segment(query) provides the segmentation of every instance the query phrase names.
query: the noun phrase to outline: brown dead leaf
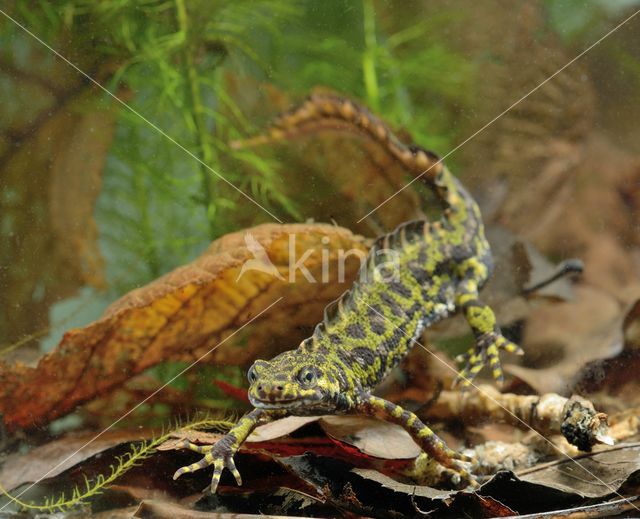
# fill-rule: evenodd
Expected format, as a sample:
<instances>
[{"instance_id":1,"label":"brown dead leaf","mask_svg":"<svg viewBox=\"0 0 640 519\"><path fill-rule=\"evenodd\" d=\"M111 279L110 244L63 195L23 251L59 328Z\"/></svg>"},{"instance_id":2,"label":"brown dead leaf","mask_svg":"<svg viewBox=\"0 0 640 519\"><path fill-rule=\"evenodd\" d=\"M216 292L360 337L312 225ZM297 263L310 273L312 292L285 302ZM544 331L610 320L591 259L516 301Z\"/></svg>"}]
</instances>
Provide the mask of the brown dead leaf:
<instances>
[{"instance_id":1,"label":"brown dead leaf","mask_svg":"<svg viewBox=\"0 0 640 519\"><path fill-rule=\"evenodd\" d=\"M327 435L345 443L356 447L365 454L382 459L412 459L419 455L420 449L407 432L400 426L375 419L361 416L327 415L318 417L300 417L290 416L259 427L254 431L247 441L252 442L263 442L284 436L316 420Z\"/></svg>"},{"instance_id":2,"label":"brown dead leaf","mask_svg":"<svg viewBox=\"0 0 640 519\"><path fill-rule=\"evenodd\" d=\"M289 416L257 427L249 437L246 443L259 443L271 441L288 435L308 424L316 422L328 436L358 448L363 453L377 458L394 460L413 459L419 455L420 449L407 432L400 426L372 418L361 416L333 415L307 417ZM220 434L189 430L180 430L175 440L169 440L163 443L158 450L172 450L178 448L180 443L185 439L197 444L213 444L221 438Z\"/></svg>"},{"instance_id":3,"label":"brown dead leaf","mask_svg":"<svg viewBox=\"0 0 640 519\"><path fill-rule=\"evenodd\" d=\"M327 435L358 448L361 452L377 458L395 460L416 458L420 454L421 450L411 437L407 431L398 425L375 419L359 416L324 416L320 421L320 425Z\"/></svg>"},{"instance_id":4,"label":"brown dead leaf","mask_svg":"<svg viewBox=\"0 0 640 519\"><path fill-rule=\"evenodd\" d=\"M434 489L430 487L403 483L394 480L374 470L357 468L342 461L310 454L299 456L289 456L276 460L287 470L313 487L323 499L340 509L368 517L411 517L430 514L435 517L497 517L513 515L513 511L487 495Z\"/></svg>"},{"instance_id":5,"label":"brown dead leaf","mask_svg":"<svg viewBox=\"0 0 640 519\"><path fill-rule=\"evenodd\" d=\"M293 432L310 423L320 420L323 417L315 416L304 417L296 416L289 416L257 427L247 439L248 442L263 442L268 441L285 436Z\"/></svg>"},{"instance_id":6,"label":"brown dead leaf","mask_svg":"<svg viewBox=\"0 0 640 519\"><path fill-rule=\"evenodd\" d=\"M345 229L325 224L301 224L283 225L267 224L221 237L198 259L125 296L110 307L102 318L84 327L67 332L56 349L44 357L35 368L19 364L0 364L0 410L8 427L31 427L42 424L71 411L78 405L123 383L131 377L160 362L171 360L193 361L208 353L206 361L241 366L258 357L268 358L280 351L294 347L321 318L324 307L350 286L361 263L353 253L344 260L344 283L338 282L341 251L356 251L363 257L368 249L363 240ZM245 243L245 236L249 231L258 246L263 248L282 278L256 270L241 271L244 263L256 259ZM291 272L293 282L289 282L290 236L295 237L295 261L302 263L312 277L308 280L300 269ZM231 338L231 335L280 298L281 302ZM329 268L323 283L323 255ZM230 339L220 349L215 346L226 339Z\"/></svg>"},{"instance_id":7,"label":"brown dead leaf","mask_svg":"<svg viewBox=\"0 0 640 519\"><path fill-rule=\"evenodd\" d=\"M617 491L630 476L640 470L640 444L622 444L598 452L552 462L517 472L519 478L525 481L542 485L565 492L576 494L582 497L595 498L605 496Z\"/></svg>"},{"instance_id":8,"label":"brown dead leaf","mask_svg":"<svg viewBox=\"0 0 640 519\"><path fill-rule=\"evenodd\" d=\"M144 429L132 430L118 430L108 431L97 438L94 432L72 433L33 449L26 454L16 453L9 456L4 462L0 470L0 484L5 490L9 491L25 483L31 483L38 480L45 474L49 477L54 477L74 466L98 454L121 444L145 440L152 438L152 432Z\"/></svg>"},{"instance_id":9,"label":"brown dead leaf","mask_svg":"<svg viewBox=\"0 0 640 519\"><path fill-rule=\"evenodd\" d=\"M142 519L210 519L213 517L220 519L254 519L259 516L253 514L221 513L206 511L198 511L173 503L157 500L146 500L141 502L131 517ZM260 513L260 518L283 519L290 518L290 516L264 515Z\"/></svg>"},{"instance_id":10,"label":"brown dead leaf","mask_svg":"<svg viewBox=\"0 0 640 519\"><path fill-rule=\"evenodd\" d=\"M637 246L638 212L630 204L625 189L637 182L640 159L620 149L603 137L593 134L578 145L551 146L547 161L540 173L530 178L521 190L512 190L502 210L501 220L524 238L530 240L545 253L561 257L578 256L585 262L584 280L610 294L626 294L633 284L638 289L637 267L630 253L630 246Z\"/></svg>"},{"instance_id":11,"label":"brown dead leaf","mask_svg":"<svg viewBox=\"0 0 640 519\"><path fill-rule=\"evenodd\" d=\"M129 519L135 515L133 515L139 507L137 506L130 506L130 507L115 509L107 510L100 512L92 514L92 519ZM174 516L175 519L178 516Z\"/></svg>"},{"instance_id":12,"label":"brown dead leaf","mask_svg":"<svg viewBox=\"0 0 640 519\"><path fill-rule=\"evenodd\" d=\"M277 519L311 517L335 517L340 516L340 512L316 497L300 490L286 487L281 487L266 492L258 489L244 491L240 490L228 495L220 493L213 502L205 497L194 503L190 503L191 498L182 500L178 503L169 502L159 499L144 499L131 517L154 519L205 519L209 518L224 519ZM229 511L241 509L243 513L233 513Z\"/></svg>"},{"instance_id":13,"label":"brown dead leaf","mask_svg":"<svg viewBox=\"0 0 640 519\"><path fill-rule=\"evenodd\" d=\"M621 401L629 405L637 404L637 391L638 371L640 367L640 339L639 335L640 327L640 300L636 300L628 309L619 320L612 327L612 332L617 334L618 339L622 346L611 355L596 359L582 367L576 377L575 387L582 391L595 392L606 388L608 394L620 396L626 393L626 397ZM630 391L625 391L624 386L630 384Z\"/></svg>"},{"instance_id":14,"label":"brown dead leaf","mask_svg":"<svg viewBox=\"0 0 640 519\"><path fill-rule=\"evenodd\" d=\"M526 354L524 358L526 366L506 365L505 370L519 377L541 394L553 392L566 395L574 386L577 374L581 368L594 359L607 358L621 351L623 342L621 324L623 316L621 306L618 301L605 292L591 286L581 285L575 288L576 300L562 302L552 305L546 305L533 309L529 317L522 342Z\"/></svg>"}]
</instances>

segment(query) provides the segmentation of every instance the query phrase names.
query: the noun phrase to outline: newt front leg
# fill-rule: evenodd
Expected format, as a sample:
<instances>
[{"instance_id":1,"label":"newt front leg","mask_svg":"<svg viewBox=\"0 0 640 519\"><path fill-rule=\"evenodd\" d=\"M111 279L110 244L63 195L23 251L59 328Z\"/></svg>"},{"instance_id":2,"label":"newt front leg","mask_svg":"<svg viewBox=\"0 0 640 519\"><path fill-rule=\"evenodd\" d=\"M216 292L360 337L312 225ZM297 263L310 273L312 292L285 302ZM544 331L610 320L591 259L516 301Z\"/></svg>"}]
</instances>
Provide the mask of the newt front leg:
<instances>
[{"instance_id":1,"label":"newt front leg","mask_svg":"<svg viewBox=\"0 0 640 519\"><path fill-rule=\"evenodd\" d=\"M233 457L241 445L258 425L271 421L284 415L281 411L271 411L260 409L255 409L241 418L235 426L221 439L213 445L206 445L202 446L193 444L186 440L181 446L205 455L201 460L195 463L181 468L176 471L173 477L174 481L183 474L194 472L212 465L214 468L211 481L210 492L215 493L224 467L228 468L234 476L238 485L242 485L242 478L235 465Z\"/></svg>"},{"instance_id":2,"label":"newt front leg","mask_svg":"<svg viewBox=\"0 0 640 519\"><path fill-rule=\"evenodd\" d=\"M500 351L522 354L521 348L503 336L497 323L495 315L491 308L479 299L477 280L474 279L473 270L481 267L476 260L469 260L467 267L466 279L459 284L456 299L456 307L461 308L468 323L474 335L476 343L466 354L460 356L458 360L466 361L466 365L461 371L456 382L467 388L471 385L473 380L483 367L488 364L495 380L501 383L504 377L499 355Z\"/></svg>"}]
</instances>

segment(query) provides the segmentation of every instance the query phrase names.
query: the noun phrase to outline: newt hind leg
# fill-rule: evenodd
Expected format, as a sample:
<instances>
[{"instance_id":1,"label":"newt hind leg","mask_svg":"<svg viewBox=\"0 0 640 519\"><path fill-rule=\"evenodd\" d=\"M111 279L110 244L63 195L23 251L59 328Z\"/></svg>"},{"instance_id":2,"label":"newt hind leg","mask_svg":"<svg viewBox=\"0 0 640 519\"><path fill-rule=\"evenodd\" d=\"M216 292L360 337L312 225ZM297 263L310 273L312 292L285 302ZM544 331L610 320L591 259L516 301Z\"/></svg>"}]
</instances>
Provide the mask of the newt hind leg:
<instances>
[{"instance_id":1,"label":"newt hind leg","mask_svg":"<svg viewBox=\"0 0 640 519\"><path fill-rule=\"evenodd\" d=\"M471 458L455 451L447 446L443 440L439 437L413 413L396 404L375 396L364 393L360 398L360 402L355 411L401 425L429 457L459 476L462 481L468 482L474 486L478 486L474 477L469 471L467 465L473 461Z\"/></svg>"}]
</instances>

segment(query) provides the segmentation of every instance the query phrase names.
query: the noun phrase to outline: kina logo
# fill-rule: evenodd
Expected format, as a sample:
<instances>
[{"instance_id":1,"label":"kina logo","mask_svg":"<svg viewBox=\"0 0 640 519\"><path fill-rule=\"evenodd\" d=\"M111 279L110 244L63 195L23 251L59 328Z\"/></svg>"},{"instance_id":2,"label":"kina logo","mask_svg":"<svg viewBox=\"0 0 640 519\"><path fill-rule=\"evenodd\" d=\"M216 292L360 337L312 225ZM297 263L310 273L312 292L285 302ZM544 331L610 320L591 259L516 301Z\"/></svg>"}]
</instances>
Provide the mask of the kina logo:
<instances>
[{"instance_id":1,"label":"kina logo","mask_svg":"<svg viewBox=\"0 0 640 519\"><path fill-rule=\"evenodd\" d=\"M284 281L285 279L272 262L263 246L255 238L251 233L245 233L244 240L248 250L252 253L253 258L248 260L243 263L241 270L236 280L237 281L248 271L255 271L265 273Z\"/></svg>"}]
</instances>

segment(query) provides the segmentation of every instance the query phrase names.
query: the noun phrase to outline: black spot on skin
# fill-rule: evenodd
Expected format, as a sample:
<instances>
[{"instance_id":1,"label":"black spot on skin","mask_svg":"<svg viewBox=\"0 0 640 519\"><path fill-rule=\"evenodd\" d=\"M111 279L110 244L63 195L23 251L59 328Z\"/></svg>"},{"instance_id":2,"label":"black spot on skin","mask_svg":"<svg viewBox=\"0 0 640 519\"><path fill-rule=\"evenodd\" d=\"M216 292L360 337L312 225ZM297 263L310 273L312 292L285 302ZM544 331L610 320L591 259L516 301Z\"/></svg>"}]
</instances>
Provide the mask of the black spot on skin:
<instances>
[{"instance_id":1,"label":"black spot on skin","mask_svg":"<svg viewBox=\"0 0 640 519\"><path fill-rule=\"evenodd\" d=\"M388 293L382 293L380 297L382 301L391 311L395 315L399 317L403 316L404 312L402 308L398 302Z\"/></svg>"},{"instance_id":2,"label":"black spot on skin","mask_svg":"<svg viewBox=\"0 0 640 519\"><path fill-rule=\"evenodd\" d=\"M337 377L341 388L346 389L348 385L348 379L346 375L342 369L339 369L337 373Z\"/></svg>"},{"instance_id":3,"label":"black spot on skin","mask_svg":"<svg viewBox=\"0 0 640 519\"><path fill-rule=\"evenodd\" d=\"M428 223L424 220L414 220L407 223L400 227L405 227L405 235L409 243L413 243L421 239L423 235L424 231L424 226Z\"/></svg>"},{"instance_id":4,"label":"black spot on skin","mask_svg":"<svg viewBox=\"0 0 640 519\"><path fill-rule=\"evenodd\" d=\"M438 297L437 295L438 300L444 302L446 298L446 294L449 287L446 283L442 283L439 288L438 291Z\"/></svg>"},{"instance_id":5,"label":"black spot on skin","mask_svg":"<svg viewBox=\"0 0 640 519\"><path fill-rule=\"evenodd\" d=\"M409 340L409 338L404 333L404 331L398 328L394 330L392 336L386 339L379 344L379 350L389 352L393 357L397 356L393 354L398 352L398 347L400 344L402 339Z\"/></svg>"},{"instance_id":6,"label":"black spot on skin","mask_svg":"<svg viewBox=\"0 0 640 519\"><path fill-rule=\"evenodd\" d=\"M380 335L384 335L386 331L386 327L382 317L377 315L373 315L375 316L370 316L369 320L369 324L371 329L375 334Z\"/></svg>"},{"instance_id":7,"label":"black spot on skin","mask_svg":"<svg viewBox=\"0 0 640 519\"><path fill-rule=\"evenodd\" d=\"M414 302L412 306L406 311L406 315L409 320L417 313L422 312L424 307L422 303L420 302Z\"/></svg>"},{"instance_id":8,"label":"black spot on skin","mask_svg":"<svg viewBox=\"0 0 640 519\"><path fill-rule=\"evenodd\" d=\"M400 421L405 424L408 422L412 414L412 413L406 410L403 410L402 415L401 413Z\"/></svg>"},{"instance_id":9,"label":"black spot on skin","mask_svg":"<svg viewBox=\"0 0 640 519\"><path fill-rule=\"evenodd\" d=\"M443 274L447 274L451 272L452 272L452 267L448 261L444 262L439 262L436 266L432 274L433 277L436 278L442 277Z\"/></svg>"},{"instance_id":10,"label":"black spot on skin","mask_svg":"<svg viewBox=\"0 0 640 519\"><path fill-rule=\"evenodd\" d=\"M327 346L324 344L320 343L314 350L317 354L326 356L329 352Z\"/></svg>"},{"instance_id":11,"label":"black spot on skin","mask_svg":"<svg viewBox=\"0 0 640 519\"><path fill-rule=\"evenodd\" d=\"M328 336L331 343L337 345L341 345L343 341L342 340L338 335L334 334L329 334L329 336Z\"/></svg>"},{"instance_id":12,"label":"black spot on skin","mask_svg":"<svg viewBox=\"0 0 640 519\"><path fill-rule=\"evenodd\" d=\"M377 356L376 352L370 349L365 347L360 348L354 348L352 351L351 349L353 358L363 367L368 367L373 365Z\"/></svg>"},{"instance_id":13,"label":"black spot on skin","mask_svg":"<svg viewBox=\"0 0 640 519\"><path fill-rule=\"evenodd\" d=\"M426 427L423 422L419 419L416 419L412 425L410 427L414 434L418 434L420 431Z\"/></svg>"},{"instance_id":14,"label":"black spot on skin","mask_svg":"<svg viewBox=\"0 0 640 519\"><path fill-rule=\"evenodd\" d=\"M353 361L353 360L350 354L346 351L342 349L338 349L336 353L338 357L338 358L344 365L349 366L350 366Z\"/></svg>"},{"instance_id":15,"label":"black spot on skin","mask_svg":"<svg viewBox=\"0 0 640 519\"><path fill-rule=\"evenodd\" d=\"M367 311L369 316L370 315L383 314L383 312L381 308L378 304L374 304L369 306Z\"/></svg>"},{"instance_id":16,"label":"black spot on skin","mask_svg":"<svg viewBox=\"0 0 640 519\"><path fill-rule=\"evenodd\" d=\"M351 338L356 339L364 339L366 336L364 329L360 323L352 323L347 326L345 331L347 335Z\"/></svg>"},{"instance_id":17,"label":"black spot on skin","mask_svg":"<svg viewBox=\"0 0 640 519\"><path fill-rule=\"evenodd\" d=\"M317 365L323 366L327 364L327 362L326 355L318 353L315 357L314 363ZM316 367L316 371L318 371L317 369Z\"/></svg>"},{"instance_id":18,"label":"black spot on skin","mask_svg":"<svg viewBox=\"0 0 640 519\"><path fill-rule=\"evenodd\" d=\"M408 299L412 296L412 292L404 285L400 282L396 281L391 281L389 285L390 290L403 297Z\"/></svg>"},{"instance_id":19,"label":"black spot on skin","mask_svg":"<svg viewBox=\"0 0 640 519\"><path fill-rule=\"evenodd\" d=\"M454 245L450 253L452 258L455 263L462 263L466 259L470 257L471 253L467 244L462 245Z\"/></svg>"},{"instance_id":20,"label":"black spot on skin","mask_svg":"<svg viewBox=\"0 0 640 519\"><path fill-rule=\"evenodd\" d=\"M385 400L384 407L387 412L391 414L395 409L396 409L397 405L391 402Z\"/></svg>"},{"instance_id":21,"label":"black spot on skin","mask_svg":"<svg viewBox=\"0 0 640 519\"><path fill-rule=\"evenodd\" d=\"M467 310L473 308L484 308L482 307L486 306L477 299L473 299L465 302L462 306L463 309Z\"/></svg>"},{"instance_id":22,"label":"black spot on skin","mask_svg":"<svg viewBox=\"0 0 640 519\"><path fill-rule=\"evenodd\" d=\"M220 448L224 450L227 450L231 452L231 448L232 446L237 444L237 437L232 433L227 433L224 437L219 440L218 445L220 445L219 449Z\"/></svg>"},{"instance_id":23,"label":"black spot on skin","mask_svg":"<svg viewBox=\"0 0 640 519\"><path fill-rule=\"evenodd\" d=\"M373 383L378 383L382 381L385 377L387 372L387 355L383 353L379 352L378 356L381 360L379 368L376 374L376 379Z\"/></svg>"},{"instance_id":24,"label":"black spot on skin","mask_svg":"<svg viewBox=\"0 0 640 519\"><path fill-rule=\"evenodd\" d=\"M369 324L372 331L378 335L383 335L386 331L385 320L383 316L384 315L381 308L377 304L372 306L367 311L367 315L369 320Z\"/></svg>"},{"instance_id":25,"label":"black spot on skin","mask_svg":"<svg viewBox=\"0 0 640 519\"><path fill-rule=\"evenodd\" d=\"M411 262L408 267L412 275L418 284L425 285L430 278L429 274L425 269L418 265L414 262Z\"/></svg>"},{"instance_id":26,"label":"black spot on skin","mask_svg":"<svg viewBox=\"0 0 640 519\"><path fill-rule=\"evenodd\" d=\"M342 394L337 394L334 398L336 409L336 411L344 410L346 411L352 409L352 404L350 400L346 395Z\"/></svg>"}]
</instances>

